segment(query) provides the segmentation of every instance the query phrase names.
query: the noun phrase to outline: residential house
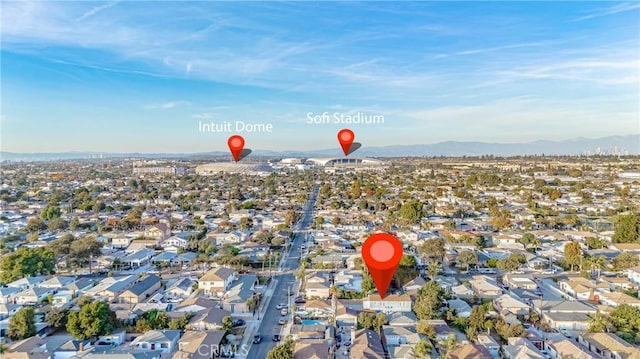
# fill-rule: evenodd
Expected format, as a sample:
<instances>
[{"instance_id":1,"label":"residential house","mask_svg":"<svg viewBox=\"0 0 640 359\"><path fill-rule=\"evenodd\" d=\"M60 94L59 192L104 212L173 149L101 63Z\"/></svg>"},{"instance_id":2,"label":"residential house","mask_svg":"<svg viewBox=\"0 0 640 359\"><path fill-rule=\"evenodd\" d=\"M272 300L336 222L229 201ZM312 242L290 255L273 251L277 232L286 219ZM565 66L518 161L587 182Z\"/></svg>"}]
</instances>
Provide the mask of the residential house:
<instances>
[{"instance_id":1,"label":"residential house","mask_svg":"<svg viewBox=\"0 0 640 359\"><path fill-rule=\"evenodd\" d=\"M375 331L367 329L363 329L355 332L355 334L351 348L351 357L355 358L378 359L385 359L386 357L384 349L379 336Z\"/></svg>"},{"instance_id":2,"label":"residential house","mask_svg":"<svg viewBox=\"0 0 640 359\"><path fill-rule=\"evenodd\" d=\"M221 297L229 288L231 284L235 279L236 271L226 267L218 267L210 270L198 279L199 287L203 292L213 296Z\"/></svg>"},{"instance_id":3,"label":"residential house","mask_svg":"<svg viewBox=\"0 0 640 359\"><path fill-rule=\"evenodd\" d=\"M527 339L518 337L508 338L508 344L502 347L505 359L545 359L545 357L540 350Z\"/></svg>"},{"instance_id":4,"label":"residential house","mask_svg":"<svg viewBox=\"0 0 640 359\"><path fill-rule=\"evenodd\" d=\"M616 307L623 304L626 304L640 308L640 299L621 292L613 292L611 293L601 293L599 296L600 303L612 307Z\"/></svg>"},{"instance_id":5,"label":"residential house","mask_svg":"<svg viewBox=\"0 0 640 359\"><path fill-rule=\"evenodd\" d=\"M293 324L291 327L290 333L295 340L305 341L310 340L324 340L325 338L326 329L325 325L311 325Z\"/></svg>"},{"instance_id":6,"label":"residential house","mask_svg":"<svg viewBox=\"0 0 640 359\"><path fill-rule=\"evenodd\" d=\"M170 283L165 291L165 296L169 299L175 298L179 298L184 299L188 297L192 294L194 290L194 286L198 284L196 280L186 277L181 277Z\"/></svg>"},{"instance_id":7,"label":"residential house","mask_svg":"<svg viewBox=\"0 0 640 359\"><path fill-rule=\"evenodd\" d=\"M640 349L623 340L613 333L583 333L577 337L578 342L600 358L607 359L640 359Z\"/></svg>"},{"instance_id":8,"label":"residential house","mask_svg":"<svg viewBox=\"0 0 640 359\"><path fill-rule=\"evenodd\" d=\"M403 285L402 289L406 292L413 292L417 293L417 289L418 290L428 282L421 276L417 276L411 280Z\"/></svg>"},{"instance_id":9,"label":"residential house","mask_svg":"<svg viewBox=\"0 0 640 359\"><path fill-rule=\"evenodd\" d=\"M178 350L173 355L173 359L212 359L213 357L218 355L223 347L223 342L226 331L217 330L195 331L187 330L178 341Z\"/></svg>"},{"instance_id":10,"label":"residential house","mask_svg":"<svg viewBox=\"0 0 640 359\"><path fill-rule=\"evenodd\" d=\"M416 326L398 326L384 325L381 332L383 344L387 347L392 346L397 346L407 344L414 345L418 343L421 339L421 335L417 333Z\"/></svg>"},{"instance_id":11,"label":"residential house","mask_svg":"<svg viewBox=\"0 0 640 359\"><path fill-rule=\"evenodd\" d=\"M498 286L495 279L487 276L474 276L472 280L469 283L474 292L478 297L483 298L495 298L503 294L502 288Z\"/></svg>"},{"instance_id":12,"label":"residential house","mask_svg":"<svg viewBox=\"0 0 640 359\"><path fill-rule=\"evenodd\" d=\"M321 359L328 358L329 354L329 347L325 340L311 340L299 341L295 343L293 350L293 359Z\"/></svg>"},{"instance_id":13,"label":"residential house","mask_svg":"<svg viewBox=\"0 0 640 359\"><path fill-rule=\"evenodd\" d=\"M483 346L490 354L493 359L497 359L500 358L500 350L501 346L494 338L489 335L483 334L479 334L477 337L477 344ZM542 359L544 358L539 358Z\"/></svg>"},{"instance_id":14,"label":"residential house","mask_svg":"<svg viewBox=\"0 0 640 359\"><path fill-rule=\"evenodd\" d=\"M508 274L503 277L503 281L505 285L512 289L514 288L521 289L528 289L533 290L537 289L537 285L531 278L518 276L512 274Z\"/></svg>"},{"instance_id":15,"label":"residential house","mask_svg":"<svg viewBox=\"0 0 640 359\"><path fill-rule=\"evenodd\" d=\"M50 295L53 295L53 289L38 287L33 287L22 291L16 294L15 299L15 304L28 305L34 305L39 303L45 299Z\"/></svg>"},{"instance_id":16,"label":"residential house","mask_svg":"<svg viewBox=\"0 0 640 359\"><path fill-rule=\"evenodd\" d=\"M472 309L470 305L465 301L460 299L453 299L447 301L448 307L454 309L457 317L459 317L468 318L471 314Z\"/></svg>"},{"instance_id":17,"label":"residential house","mask_svg":"<svg viewBox=\"0 0 640 359\"><path fill-rule=\"evenodd\" d=\"M387 315L388 325L393 326L415 326L418 320L416 316L413 312L395 312Z\"/></svg>"},{"instance_id":18,"label":"residential house","mask_svg":"<svg viewBox=\"0 0 640 359\"><path fill-rule=\"evenodd\" d=\"M545 348L551 358L554 359L568 358L569 357L575 359L596 359L600 357L591 353L587 348L580 344L571 340L564 338L565 339L554 340L550 340L545 343Z\"/></svg>"},{"instance_id":19,"label":"residential house","mask_svg":"<svg viewBox=\"0 0 640 359\"><path fill-rule=\"evenodd\" d=\"M559 288L571 297L583 300L597 300L597 299L601 293L610 293L610 287L604 283L597 283L593 280L588 279L581 277L572 277L567 279L558 281Z\"/></svg>"},{"instance_id":20,"label":"residential house","mask_svg":"<svg viewBox=\"0 0 640 359\"><path fill-rule=\"evenodd\" d=\"M180 330L151 330L134 339L131 343L130 346L136 349L143 350L148 350L152 351L159 350L164 354L170 354L177 350L177 344L181 334Z\"/></svg>"},{"instance_id":21,"label":"residential house","mask_svg":"<svg viewBox=\"0 0 640 359\"><path fill-rule=\"evenodd\" d=\"M322 298L328 298L330 294L331 283L327 272L317 271L319 272L313 272L306 277L305 284L305 294L307 298L311 298L315 297Z\"/></svg>"},{"instance_id":22,"label":"residential house","mask_svg":"<svg viewBox=\"0 0 640 359\"><path fill-rule=\"evenodd\" d=\"M7 318L12 316L20 310L23 306L19 304L14 304L10 303L8 304L0 304L0 320Z\"/></svg>"},{"instance_id":23,"label":"residential house","mask_svg":"<svg viewBox=\"0 0 640 359\"><path fill-rule=\"evenodd\" d=\"M636 285L640 286L640 266L636 266L626 270L626 275L630 282L631 282Z\"/></svg>"},{"instance_id":24,"label":"residential house","mask_svg":"<svg viewBox=\"0 0 640 359\"><path fill-rule=\"evenodd\" d=\"M390 313L395 312L410 312L412 307L412 301L410 295L387 295L383 301L378 294L370 294L363 301L363 308L366 310L372 310L378 312Z\"/></svg>"},{"instance_id":25,"label":"residential house","mask_svg":"<svg viewBox=\"0 0 640 359\"><path fill-rule=\"evenodd\" d=\"M9 304L14 303L15 297L18 293L22 291L22 289L18 287L0 287L0 304Z\"/></svg>"},{"instance_id":26,"label":"residential house","mask_svg":"<svg viewBox=\"0 0 640 359\"><path fill-rule=\"evenodd\" d=\"M123 249L127 248L130 244L132 240L132 238L124 236L120 236L118 237L113 237L111 243L111 247L115 249Z\"/></svg>"},{"instance_id":27,"label":"residential house","mask_svg":"<svg viewBox=\"0 0 640 359\"><path fill-rule=\"evenodd\" d=\"M170 247L178 248L182 248L183 249L187 247L189 243L188 239L181 238L177 236L172 236L170 237L160 241L160 246L166 250Z\"/></svg>"},{"instance_id":28,"label":"residential house","mask_svg":"<svg viewBox=\"0 0 640 359\"><path fill-rule=\"evenodd\" d=\"M37 336L35 336L12 343L6 352L2 353L2 359L52 359L51 355L46 348L46 341Z\"/></svg>"},{"instance_id":29,"label":"residential house","mask_svg":"<svg viewBox=\"0 0 640 359\"><path fill-rule=\"evenodd\" d=\"M145 230L143 236L146 238L150 238L158 240L163 240L171 236L171 231L167 223L159 223L150 227Z\"/></svg>"},{"instance_id":30,"label":"residential house","mask_svg":"<svg viewBox=\"0 0 640 359\"><path fill-rule=\"evenodd\" d=\"M96 297L101 297L105 298L109 301L112 301L137 281L138 277L134 275L118 277L108 277L104 279L96 286L86 291L85 294L89 296Z\"/></svg>"},{"instance_id":31,"label":"residential house","mask_svg":"<svg viewBox=\"0 0 640 359\"><path fill-rule=\"evenodd\" d=\"M343 327L353 327L353 328L357 327L357 319L358 313L354 309L348 308L339 300L337 304L336 318L336 322L338 326Z\"/></svg>"},{"instance_id":32,"label":"residential house","mask_svg":"<svg viewBox=\"0 0 640 359\"><path fill-rule=\"evenodd\" d=\"M202 297L193 297L195 298L190 298L180 303L175 309L176 312L189 313L187 312L195 313L218 305L218 302L211 299L206 298Z\"/></svg>"},{"instance_id":33,"label":"residential house","mask_svg":"<svg viewBox=\"0 0 640 359\"><path fill-rule=\"evenodd\" d=\"M144 301L152 295L155 292L160 289L161 285L161 280L159 276L153 275L147 275L133 285L128 289L118 296L118 303L140 303Z\"/></svg>"},{"instance_id":34,"label":"residential house","mask_svg":"<svg viewBox=\"0 0 640 359\"><path fill-rule=\"evenodd\" d=\"M53 351L53 359L70 359L87 350L92 350L92 342L88 340L69 340Z\"/></svg>"},{"instance_id":35,"label":"residential house","mask_svg":"<svg viewBox=\"0 0 640 359\"><path fill-rule=\"evenodd\" d=\"M628 278L624 277L611 276L611 277L601 276L597 278L598 282L607 284L612 290L632 290L638 288L638 285L631 282Z\"/></svg>"},{"instance_id":36,"label":"residential house","mask_svg":"<svg viewBox=\"0 0 640 359\"><path fill-rule=\"evenodd\" d=\"M124 265L133 268L138 268L150 263L151 258L153 258L155 254L154 250L147 248L143 248L145 249L140 249L130 253L120 258L120 262Z\"/></svg>"},{"instance_id":37,"label":"residential house","mask_svg":"<svg viewBox=\"0 0 640 359\"><path fill-rule=\"evenodd\" d=\"M255 288L258 284L258 279L257 275L248 274L244 275L241 275L237 280L232 283L230 288L225 294L222 303L223 309L230 311L235 315L251 315L252 312L247 304L247 300L253 297L256 292Z\"/></svg>"},{"instance_id":38,"label":"residential house","mask_svg":"<svg viewBox=\"0 0 640 359\"><path fill-rule=\"evenodd\" d=\"M38 287L53 289L59 289L63 287L65 287L74 282L74 279L71 277L58 276L54 276L49 279L45 281L38 284Z\"/></svg>"},{"instance_id":39,"label":"residential house","mask_svg":"<svg viewBox=\"0 0 640 359\"><path fill-rule=\"evenodd\" d=\"M497 311L502 315L512 314L518 316L522 315L523 316L529 314L530 307L525 303L509 295L506 294L494 299L494 306Z\"/></svg>"},{"instance_id":40,"label":"residential house","mask_svg":"<svg viewBox=\"0 0 640 359\"><path fill-rule=\"evenodd\" d=\"M28 277L22 278L7 284L6 285L11 288L18 288L22 290L28 289L33 287L46 280L46 276L35 276L31 277Z\"/></svg>"},{"instance_id":41,"label":"residential house","mask_svg":"<svg viewBox=\"0 0 640 359\"><path fill-rule=\"evenodd\" d=\"M223 318L227 316L231 317L231 312L223 309L213 307L198 312L191 319L186 327L189 330L196 330L200 331L209 330L219 330L223 328Z\"/></svg>"},{"instance_id":42,"label":"residential house","mask_svg":"<svg viewBox=\"0 0 640 359\"><path fill-rule=\"evenodd\" d=\"M478 344L465 344L452 350L447 353L448 358L453 359L493 359L490 352L483 346Z\"/></svg>"}]
</instances>

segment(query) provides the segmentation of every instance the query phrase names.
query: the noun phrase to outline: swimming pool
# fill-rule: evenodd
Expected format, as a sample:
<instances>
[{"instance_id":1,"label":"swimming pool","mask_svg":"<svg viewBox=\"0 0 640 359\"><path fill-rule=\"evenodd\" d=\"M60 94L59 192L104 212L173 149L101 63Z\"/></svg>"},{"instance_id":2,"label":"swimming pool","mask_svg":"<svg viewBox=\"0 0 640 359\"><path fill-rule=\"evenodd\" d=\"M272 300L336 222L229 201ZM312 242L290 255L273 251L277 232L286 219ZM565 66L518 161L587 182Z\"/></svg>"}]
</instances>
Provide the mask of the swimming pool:
<instances>
[{"instance_id":1,"label":"swimming pool","mask_svg":"<svg viewBox=\"0 0 640 359\"><path fill-rule=\"evenodd\" d=\"M324 325L326 324L322 322L317 320L302 320L301 323L303 325Z\"/></svg>"}]
</instances>

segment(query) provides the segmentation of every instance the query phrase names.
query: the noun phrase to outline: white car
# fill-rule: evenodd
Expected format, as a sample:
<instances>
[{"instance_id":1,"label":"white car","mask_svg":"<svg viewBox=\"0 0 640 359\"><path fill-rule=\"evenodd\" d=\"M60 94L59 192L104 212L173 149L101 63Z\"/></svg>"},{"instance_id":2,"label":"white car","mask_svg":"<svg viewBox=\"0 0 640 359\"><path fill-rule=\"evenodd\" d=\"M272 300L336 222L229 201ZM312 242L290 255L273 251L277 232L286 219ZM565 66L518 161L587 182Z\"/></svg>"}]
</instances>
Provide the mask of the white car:
<instances>
[{"instance_id":1,"label":"white car","mask_svg":"<svg viewBox=\"0 0 640 359\"><path fill-rule=\"evenodd\" d=\"M282 309L287 308L287 305L285 303L281 303L277 305L276 308L277 310L281 310Z\"/></svg>"}]
</instances>

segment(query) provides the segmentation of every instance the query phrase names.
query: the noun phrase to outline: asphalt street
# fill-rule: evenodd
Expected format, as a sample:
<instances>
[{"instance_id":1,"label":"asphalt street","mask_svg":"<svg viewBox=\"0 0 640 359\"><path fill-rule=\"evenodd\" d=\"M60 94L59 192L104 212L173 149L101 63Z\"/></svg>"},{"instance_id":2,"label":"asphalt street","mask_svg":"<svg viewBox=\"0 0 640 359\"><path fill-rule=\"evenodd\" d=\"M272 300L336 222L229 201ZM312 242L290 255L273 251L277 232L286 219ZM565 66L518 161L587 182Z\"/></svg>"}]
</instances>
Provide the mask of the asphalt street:
<instances>
[{"instance_id":1,"label":"asphalt street","mask_svg":"<svg viewBox=\"0 0 640 359\"><path fill-rule=\"evenodd\" d=\"M276 306L281 303L288 303L288 291L290 286L292 293L294 290L295 277L293 273L299 266L299 262L300 246L304 243L306 232L310 227L313 222L313 209L316 202L319 186L315 186L313 192L310 196L305 206L302 217L298 223L298 230L293 237L289 254L282 267L282 271L273 278L278 281L275 287L273 296L269 299L269 303L264 315L260 320L260 326L257 333L263 337L260 343L251 345L247 358L266 358L269 351L278 344L272 340L274 334L280 334L283 328L277 321L282 318L281 311L276 309ZM284 318L291 320L291 313Z\"/></svg>"}]
</instances>

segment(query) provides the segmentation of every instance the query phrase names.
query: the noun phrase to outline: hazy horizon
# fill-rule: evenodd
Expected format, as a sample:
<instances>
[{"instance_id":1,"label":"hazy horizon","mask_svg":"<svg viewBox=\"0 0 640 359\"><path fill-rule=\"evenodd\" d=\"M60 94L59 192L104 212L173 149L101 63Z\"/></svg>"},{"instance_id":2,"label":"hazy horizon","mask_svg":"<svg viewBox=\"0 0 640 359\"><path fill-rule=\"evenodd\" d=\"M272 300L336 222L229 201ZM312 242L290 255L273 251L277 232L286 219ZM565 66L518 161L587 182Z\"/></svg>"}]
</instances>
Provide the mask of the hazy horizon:
<instances>
[{"instance_id":1,"label":"hazy horizon","mask_svg":"<svg viewBox=\"0 0 640 359\"><path fill-rule=\"evenodd\" d=\"M640 133L640 60L640 4L627 2L354 2L161 2L75 2L3 1L0 15L2 88L0 115L2 151L18 153L100 152L119 153L191 153L227 151L227 138L237 132L246 139L246 147L266 151L309 151L337 148L336 132L344 127L352 129L364 148L409 144L422 145L449 141L503 143L526 143L541 140L559 141ZM334 115L381 117L384 121L371 124L307 124L308 117L326 114L331 121ZM271 124L272 132L246 133L231 129L236 122ZM230 124L230 132L202 132L202 123Z\"/></svg>"}]
</instances>

